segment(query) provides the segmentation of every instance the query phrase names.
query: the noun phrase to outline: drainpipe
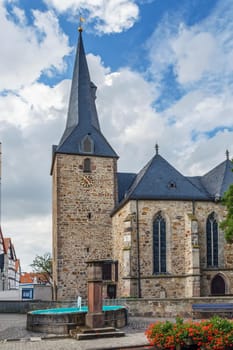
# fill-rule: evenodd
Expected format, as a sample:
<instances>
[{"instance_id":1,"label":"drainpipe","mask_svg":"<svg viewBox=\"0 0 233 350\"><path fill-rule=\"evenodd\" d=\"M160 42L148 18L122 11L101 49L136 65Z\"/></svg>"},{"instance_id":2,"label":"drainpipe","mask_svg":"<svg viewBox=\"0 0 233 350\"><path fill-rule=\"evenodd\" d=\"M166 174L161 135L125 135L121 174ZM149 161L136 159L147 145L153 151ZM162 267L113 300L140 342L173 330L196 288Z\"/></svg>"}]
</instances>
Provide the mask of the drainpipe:
<instances>
[{"instance_id":1,"label":"drainpipe","mask_svg":"<svg viewBox=\"0 0 233 350\"><path fill-rule=\"evenodd\" d=\"M139 215L138 204L138 200L136 200L136 228L137 246L137 260L138 276L138 298L140 298L142 297L141 292L141 279L140 262L140 243L139 238L140 240L139 233Z\"/></svg>"}]
</instances>

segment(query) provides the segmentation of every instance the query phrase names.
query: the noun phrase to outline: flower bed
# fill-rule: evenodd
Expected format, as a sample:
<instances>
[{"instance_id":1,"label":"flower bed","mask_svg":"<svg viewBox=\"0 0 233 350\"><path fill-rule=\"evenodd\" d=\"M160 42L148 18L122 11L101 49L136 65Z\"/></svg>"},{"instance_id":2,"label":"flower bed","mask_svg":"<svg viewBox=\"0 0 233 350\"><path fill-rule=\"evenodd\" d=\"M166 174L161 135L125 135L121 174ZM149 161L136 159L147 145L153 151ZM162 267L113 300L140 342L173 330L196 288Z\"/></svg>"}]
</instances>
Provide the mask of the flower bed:
<instances>
[{"instance_id":1,"label":"flower bed","mask_svg":"<svg viewBox=\"0 0 233 350\"><path fill-rule=\"evenodd\" d=\"M165 322L155 322L149 326L145 333L150 344L154 346L157 349L167 349L171 350L178 349L194 349L217 350L233 349L233 321L215 316L209 320L205 320L198 322L188 321L184 321L180 318L177 318L175 323L167 321Z\"/></svg>"}]
</instances>

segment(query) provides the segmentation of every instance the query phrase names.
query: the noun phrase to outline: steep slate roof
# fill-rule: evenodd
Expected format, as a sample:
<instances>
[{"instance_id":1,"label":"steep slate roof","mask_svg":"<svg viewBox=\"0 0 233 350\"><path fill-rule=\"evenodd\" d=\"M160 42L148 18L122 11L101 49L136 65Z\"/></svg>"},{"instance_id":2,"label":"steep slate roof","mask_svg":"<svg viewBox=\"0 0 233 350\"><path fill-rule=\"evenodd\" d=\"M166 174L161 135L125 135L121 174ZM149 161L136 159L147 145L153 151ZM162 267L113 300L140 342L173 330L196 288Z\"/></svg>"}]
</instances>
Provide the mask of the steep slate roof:
<instances>
[{"instance_id":1,"label":"steep slate roof","mask_svg":"<svg viewBox=\"0 0 233 350\"><path fill-rule=\"evenodd\" d=\"M146 199L185 200L199 200L210 201L218 199L218 201L233 182L233 165L229 158L229 154L227 151L227 159L203 176L186 177L181 174L162 157L158 153L158 149L157 147L156 154L137 175L130 173L117 173L118 185L118 189L119 207L129 200L132 199Z\"/></svg>"},{"instance_id":2,"label":"steep slate roof","mask_svg":"<svg viewBox=\"0 0 233 350\"><path fill-rule=\"evenodd\" d=\"M180 173L162 157L157 153L139 173L136 177L132 185L129 189L125 196L125 200L134 199L155 199L178 200L202 200L206 201L211 199L210 198L207 193L203 191L193 184L188 178L184 176Z\"/></svg>"},{"instance_id":3,"label":"steep slate roof","mask_svg":"<svg viewBox=\"0 0 233 350\"><path fill-rule=\"evenodd\" d=\"M227 159L214 168L203 176L202 175L201 182L208 191L213 198L217 198L219 199L223 196L224 192L228 189L231 184L233 184L233 171L232 173L233 165L231 161L230 161L228 157L227 158Z\"/></svg>"},{"instance_id":4,"label":"steep slate roof","mask_svg":"<svg viewBox=\"0 0 233 350\"><path fill-rule=\"evenodd\" d=\"M192 177L187 177L188 180L192 182L192 184L198 188L199 188L199 190L205 193L206 193L207 196L211 197L210 193L207 190L203 184L201 180L202 180L202 176L196 176Z\"/></svg>"},{"instance_id":5,"label":"steep slate roof","mask_svg":"<svg viewBox=\"0 0 233 350\"><path fill-rule=\"evenodd\" d=\"M118 157L101 132L95 103L96 94L96 86L91 82L82 38L82 33L80 29L73 74L68 113L66 127L64 133L58 146L54 149L56 153L77 154L87 154L82 151L81 142L88 134L94 143L94 151L89 155L109 157Z\"/></svg>"},{"instance_id":6,"label":"steep slate roof","mask_svg":"<svg viewBox=\"0 0 233 350\"><path fill-rule=\"evenodd\" d=\"M135 179L137 175L134 173L117 173L118 191L118 200L119 202L124 199L125 196L128 190Z\"/></svg>"}]
</instances>

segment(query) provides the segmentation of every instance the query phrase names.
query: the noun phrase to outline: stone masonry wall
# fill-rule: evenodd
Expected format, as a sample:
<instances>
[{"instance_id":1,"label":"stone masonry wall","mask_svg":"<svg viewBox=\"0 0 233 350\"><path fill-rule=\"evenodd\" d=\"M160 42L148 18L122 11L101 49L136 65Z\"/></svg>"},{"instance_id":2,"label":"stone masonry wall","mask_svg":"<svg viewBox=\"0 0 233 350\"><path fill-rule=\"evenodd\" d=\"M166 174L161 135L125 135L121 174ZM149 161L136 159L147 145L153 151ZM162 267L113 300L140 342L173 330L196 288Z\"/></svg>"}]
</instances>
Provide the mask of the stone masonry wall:
<instances>
[{"instance_id":1,"label":"stone masonry wall","mask_svg":"<svg viewBox=\"0 0 233 350\"><path fill-rule=\"evenodd\" d=\"M213 276L220 272L224 273L225 279L227 283L229 293L233 293L233 280L232 276L233 262L233 253L224 239L224 234L219 228L219 260L220 264L219 268L209 272L206 268L206 221L209 214L213 211L217 213L218 219L220 222L226 213L224 208L221 204L212 202L201 202L193 203L190 201L138 201L138 224L140 241L139 245L141 297L160 297L176 298L189 297L202 295L207 297L210 293L210 287L211 275ZM115 241L114 248L114 257L119 260L119 273L118 296L138 296L138 288L139 283L138 274L138 264L137 259L138 251L137 246L136 201L131 201L115 213L113 220L113 233ZM167 242L167 274L161 275L153 275L153 222L154 218L159 211L161 211L166 220ZM125 275L126 263L130 266ZM128 249L128 254L123 253Z\"/></svg>"},{"instance_id":2,"label":"stone masonry wall","mask_svg":"<svg viewBox=\"0 0 233 350\"><path fill-rule=\"evenodd\" d=\"M116 169L116 160L109 158L61 154L57 154L56 157L53 170L53 215L54 279L56 286L58 300L76 299L78 295L86 297L87 288L86 271L87 267L85 261L92 259L110 259L112 256L112 242L111 221L110 214L115 205L116 181L114 174ZM91 173L84 173L83 168L83 162L85 158L91 158Z\"/></svg>"}]
</instances>

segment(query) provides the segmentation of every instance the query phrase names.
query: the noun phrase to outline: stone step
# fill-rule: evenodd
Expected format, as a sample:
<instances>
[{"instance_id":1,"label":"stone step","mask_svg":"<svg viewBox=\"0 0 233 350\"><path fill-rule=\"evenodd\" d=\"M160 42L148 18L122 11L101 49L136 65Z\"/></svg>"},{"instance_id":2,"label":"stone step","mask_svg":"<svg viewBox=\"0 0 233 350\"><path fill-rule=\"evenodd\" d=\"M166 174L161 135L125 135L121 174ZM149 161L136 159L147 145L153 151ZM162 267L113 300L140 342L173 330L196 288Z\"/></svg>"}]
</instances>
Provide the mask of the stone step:
<instances>
[{"instance_id":1,"label":"stone step","mask_svg":"<svg viewBox=\"0 0 233 350\"><path fill-rule=\"evenodd\" d=\"M107 327L103 328L89 328L79 330L82 331L80 332L84 334L89 333L101 333L116 332L116 329L113 327Z\"/></svg>"},{"instance_id":2,"label":"stone step","mask_svg":"<svg viewBox=\"0 0 233 350\"><path fill-rule=\"evenodd\" d=\"M125 336L125 333L120 331L113 331L115 332L110 332L102 333L104 332L98 333L79 333L74 336L75 339L80 340L87 340L100 338L104 338L119 337Z\"/></svg>"}]
</instances>

